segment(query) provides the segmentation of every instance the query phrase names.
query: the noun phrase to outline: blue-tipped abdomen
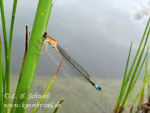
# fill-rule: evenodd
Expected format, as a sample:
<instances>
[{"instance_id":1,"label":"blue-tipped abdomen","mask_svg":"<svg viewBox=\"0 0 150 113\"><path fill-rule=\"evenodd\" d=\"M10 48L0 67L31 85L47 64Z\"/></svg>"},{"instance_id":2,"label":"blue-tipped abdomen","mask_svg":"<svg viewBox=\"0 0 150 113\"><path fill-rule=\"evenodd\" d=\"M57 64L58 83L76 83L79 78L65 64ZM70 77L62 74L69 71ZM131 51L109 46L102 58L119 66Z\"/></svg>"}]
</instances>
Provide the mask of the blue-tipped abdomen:
<instances>
[{"instance_id":1,"label":"blue-tipped abdomen","mask_svg":"<svg viewBox=\"0 0 150 113\"><path fill-rule=\"evenodd\" d=\"M93 86L98 90L100 91L101 89L101 87L90 80L89 81L91 84Z\"/></svg>"},{"instance_id":2,"label":"blue-tipped abdomen","mask_svg":"<svg viewBox=\"0 0 150 113\"><path fill-rule=\"evenodd\" d=\"M96 83L94 86L97 90L101 90L100 85L99 87Z\"/></svg>"}]
</instances>

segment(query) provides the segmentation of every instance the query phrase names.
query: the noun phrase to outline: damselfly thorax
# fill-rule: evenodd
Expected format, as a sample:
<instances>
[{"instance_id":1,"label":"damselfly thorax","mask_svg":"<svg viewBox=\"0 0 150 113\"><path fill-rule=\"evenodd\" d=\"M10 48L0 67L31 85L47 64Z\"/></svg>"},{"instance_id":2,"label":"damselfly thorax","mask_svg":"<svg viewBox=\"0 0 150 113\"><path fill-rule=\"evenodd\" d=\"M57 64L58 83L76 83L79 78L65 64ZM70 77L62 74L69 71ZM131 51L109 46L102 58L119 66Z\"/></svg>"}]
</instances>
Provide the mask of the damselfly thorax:
<instances>
[{"instance_id":1,"label":"damselfly thorax","mask_svg":"<svg viewBox=\"0 0 150 113\"><path fill-rule=\"evenodd\" d=\"M57 49L57 45L58 45L57 41L52 38L49 36L48 35L46 31L43 36L45 38L44 43L45 47L46 45L46 50L44 51L48 52L48 47L47 43L51 45L58 53L60 51Z\"/></svg>"}]
</instances>

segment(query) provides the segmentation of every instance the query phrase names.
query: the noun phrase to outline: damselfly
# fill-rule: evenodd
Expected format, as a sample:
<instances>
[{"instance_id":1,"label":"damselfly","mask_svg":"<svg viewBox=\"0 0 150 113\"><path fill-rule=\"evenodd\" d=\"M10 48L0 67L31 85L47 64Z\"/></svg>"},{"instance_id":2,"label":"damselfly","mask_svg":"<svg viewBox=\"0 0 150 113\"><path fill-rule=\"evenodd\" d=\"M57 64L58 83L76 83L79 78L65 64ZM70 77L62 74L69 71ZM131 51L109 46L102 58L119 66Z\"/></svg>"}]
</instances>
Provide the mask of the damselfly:
<instances>
[{"instance_id":1,"label":"damselfly","mask_svg":"<svg viewBox=\"0 0 150 113\"><path fill-rule=\"evenodd\" d=\"M64 56L67 61L82 75L88 82L98 90L101 90L101 87L96 84L92 81L91 82L90 76L86 70L80 65L71 57L67 54L64 53L66 53L64 49L58 44L56 40L55 40L49 36L48 35L46 31L43 36L44 38L44 43L48 42L55 50L63 56ZM47 50L47 45L46 47L46 52Z\"/></svg>"}]
</instances>

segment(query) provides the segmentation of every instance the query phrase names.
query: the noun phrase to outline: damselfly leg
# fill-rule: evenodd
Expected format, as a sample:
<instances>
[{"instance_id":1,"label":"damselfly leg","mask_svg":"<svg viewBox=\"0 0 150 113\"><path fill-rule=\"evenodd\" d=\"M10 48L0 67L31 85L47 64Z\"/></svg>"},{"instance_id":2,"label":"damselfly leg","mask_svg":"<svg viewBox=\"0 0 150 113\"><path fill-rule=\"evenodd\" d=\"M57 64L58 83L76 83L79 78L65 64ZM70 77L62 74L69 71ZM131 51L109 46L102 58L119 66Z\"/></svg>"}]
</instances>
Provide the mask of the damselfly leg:
<instances>
[{"instance_id":1,"label":"damselfly leg","mask_svg":"<svg viewBox=\"0 0 150 113\"><path fill-rule=\"evenodd\" d=\"M65 50L59 45L58 45L57 41L52 38L45 32L44 36L43 34L44 40L44 41L49 43L49 46L50 44L53 49L54 47L54 51L55 50L63 56L64 56L67 61L71 64L73 68L77 70L80 74L80 75L84 77L84 79L85 79L94 87L98 90L101 90L101 87L96 84L92 81L91 82L90 76L86 70L78 63L70 56L67 54L65 54Z\"/></svg>"}]
</instances>

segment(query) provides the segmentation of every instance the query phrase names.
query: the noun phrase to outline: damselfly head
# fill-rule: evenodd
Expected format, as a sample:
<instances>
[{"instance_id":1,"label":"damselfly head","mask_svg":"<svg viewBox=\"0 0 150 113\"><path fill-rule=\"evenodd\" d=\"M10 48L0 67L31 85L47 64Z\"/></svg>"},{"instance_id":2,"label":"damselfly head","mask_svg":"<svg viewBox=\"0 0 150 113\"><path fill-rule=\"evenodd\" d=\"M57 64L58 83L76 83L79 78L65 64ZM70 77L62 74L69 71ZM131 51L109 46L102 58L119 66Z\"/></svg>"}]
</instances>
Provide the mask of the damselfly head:
<instances>
[{"instance_id":1,"label":"damselfly head","mask_svg":"<svg viewBox=\"0 0 150 113\"><path fill-rule=\"evenodd\" d=\"M52 40L56 42L56 40L50 37L46 31L43 35L44 38L50 40Z\"/></svg>"},{"instance_id":2,"label":"damselfly head","mask_svg":"<svg viewBox=\"0 0 150 113\"><path fill-rule=\"evenodd\" d=\"M44 38L47 38L48 37L48 33L46 31L43 35Z\"/></svg>"},{"instance_id":3,"label":"damselfly head","mask_svg":"<svg viewBox=\"0 0 150 113\"><path fill-rule=\"evenodd\" d=\"M50 36L49 37L47 32L46 31L43 36L45 38L45 42L48 42L53 48L57 48L57 41L52 38Z\"/></svg>"}]
</instances>

